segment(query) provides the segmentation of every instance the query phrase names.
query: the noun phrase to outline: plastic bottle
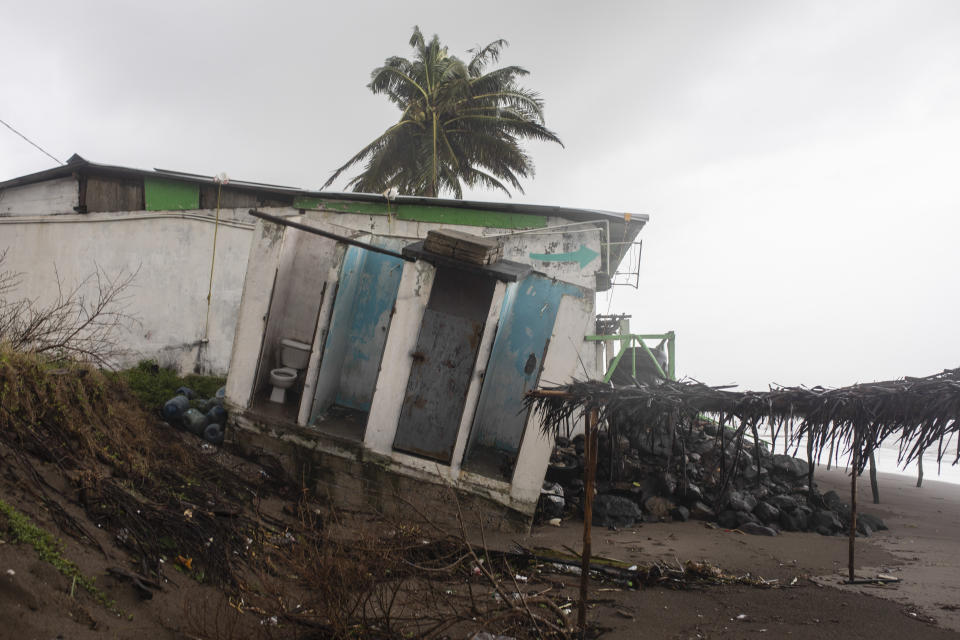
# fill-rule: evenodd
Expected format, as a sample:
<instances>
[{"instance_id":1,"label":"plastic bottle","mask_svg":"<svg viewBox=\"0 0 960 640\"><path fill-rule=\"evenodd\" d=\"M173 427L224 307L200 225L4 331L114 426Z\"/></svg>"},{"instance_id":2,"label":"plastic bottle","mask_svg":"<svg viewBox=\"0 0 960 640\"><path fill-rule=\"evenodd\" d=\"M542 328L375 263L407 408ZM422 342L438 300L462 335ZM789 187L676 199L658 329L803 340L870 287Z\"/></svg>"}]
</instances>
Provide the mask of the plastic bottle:
<instances>
[{"instance_id":1,"label":"plastic bottle","mask_svg":"<svg viewBox=\"0 0 960 640\"><path fill-rule=\"evenodd\" d=\"M167 401L164 405L162 411L165 420L171 424L176 425L180 425L184 414L190 407L189 399L183 395L179 395Z\"/></svg>"},{"instance_id":2,"label":"plastic bottle","mask_svg":"<svg viewBox=\"0 0 960 640\"><path fill-rule=\"evenodd\" d=\"M226 423L227 411L217 404L209 409L206 413L209 423L217 423L222 425Z\"/></svg>"},{"instance_id":3,"label":"plastic bottle","mask_svg":"<svg viewBox=\"0 0 960 640\"><path fill-rule=\"evenodd\" d=\"M199 436L203 434L204 430L208 423L207 416L196 409L190 408L184 412L182 418L184 428L189 432Z\"/></svg>"},{"instance_id":4,"label":"plastic bottle","mask_svg":"<svg viewBox=\"0 0 960 640\"><path fill-rule=\"evenodd\" d=\"M203 432L203 438L212 444L219 445L224 441L224 433L221 424L213 423L206 426Z\"/></svg>"}]
</instances>

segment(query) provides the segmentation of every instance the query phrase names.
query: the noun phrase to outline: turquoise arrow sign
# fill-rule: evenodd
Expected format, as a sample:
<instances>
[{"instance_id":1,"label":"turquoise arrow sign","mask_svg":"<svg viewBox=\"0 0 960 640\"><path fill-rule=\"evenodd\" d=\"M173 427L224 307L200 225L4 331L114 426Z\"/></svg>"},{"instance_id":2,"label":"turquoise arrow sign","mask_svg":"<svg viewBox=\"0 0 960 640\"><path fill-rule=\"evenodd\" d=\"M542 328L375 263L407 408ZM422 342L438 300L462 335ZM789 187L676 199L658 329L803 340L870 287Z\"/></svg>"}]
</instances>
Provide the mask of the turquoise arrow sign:
<instances>
[{"instance_id":1,"label":"turquoise arrow sign","mask_svg":"<svg viewBox=\"0 0 960 640\"><path fill-rule=\"evenodd\" d=\"M578 262L581 269L598 257L599 253L582 244L579 249L573 252L548 254L542 254L530 253L529 257L534 260L538 260L546 262Z\"/></svg>"}]
</instances>

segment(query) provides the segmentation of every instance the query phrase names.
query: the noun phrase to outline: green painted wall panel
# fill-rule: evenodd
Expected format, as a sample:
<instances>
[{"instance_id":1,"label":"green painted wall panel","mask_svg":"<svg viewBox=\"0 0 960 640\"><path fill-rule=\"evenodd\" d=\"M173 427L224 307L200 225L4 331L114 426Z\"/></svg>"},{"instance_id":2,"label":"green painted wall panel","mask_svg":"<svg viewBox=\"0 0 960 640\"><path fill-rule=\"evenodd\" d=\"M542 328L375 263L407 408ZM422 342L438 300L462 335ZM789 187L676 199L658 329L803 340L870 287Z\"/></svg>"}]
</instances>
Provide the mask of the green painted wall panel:
<instances>
[{"instance_id":1,"label":"green painted wall panel","mask_svg":"<svg viewBox=\"0 0 960 640\"><path fill-rule=\"evenodd\" d=\"M541 216L445 207L413 206L400 206L398 218L404 220L471 226L490 227L514 229L522 229L543 228L547 226L547 217Z\"/></svg>"},{"instance_id":2,"label":"green painted wall panel","mask_svg":"<svg viewBox=\"0 0 960 640\"><path fill-rule=\"evenodd\" d=\"M199 209L199 184L151 178L144 178L144 197L146 210L157 211Z\"/></svg>"},{"instance_id":3,"label":"green painted wall panel","mask_svg":"<svg viewBox=\"0 0 960 640\"><path fill-rule=\"evenodd\" d=\"M524 229L543 228L547 226L547 218L542 216L440 206L418 205L400 205L391 207L391 212L401 220L438 223L443 224L514 229ZM387 208L385 203L331 201L315 197L302 197L294 199L294 207L302 209L320 209L324 208L336 211L370 215L387 215Z\"/></svg>"}]
</instances>

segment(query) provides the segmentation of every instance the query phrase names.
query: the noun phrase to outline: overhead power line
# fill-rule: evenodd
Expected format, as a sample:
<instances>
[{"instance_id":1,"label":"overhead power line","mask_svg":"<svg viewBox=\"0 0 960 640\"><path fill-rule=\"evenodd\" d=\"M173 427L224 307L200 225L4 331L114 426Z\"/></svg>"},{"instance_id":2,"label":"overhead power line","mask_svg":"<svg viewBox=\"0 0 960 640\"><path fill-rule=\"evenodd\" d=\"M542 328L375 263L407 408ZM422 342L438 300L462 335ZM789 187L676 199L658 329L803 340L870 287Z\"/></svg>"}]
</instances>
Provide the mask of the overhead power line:
<instances>
[{"instance_id":1,"label":"overhead power line","mask_svg":"<svg viewBox=\"0 0 960 640\"><path fill-rule=\"evenodd\" d=\"M9 124L1 119L0 118L0 122L9 129L19 136L24 140L61 165L65 164L37 144L15 129Z\"/></svg>"}]
</instances>

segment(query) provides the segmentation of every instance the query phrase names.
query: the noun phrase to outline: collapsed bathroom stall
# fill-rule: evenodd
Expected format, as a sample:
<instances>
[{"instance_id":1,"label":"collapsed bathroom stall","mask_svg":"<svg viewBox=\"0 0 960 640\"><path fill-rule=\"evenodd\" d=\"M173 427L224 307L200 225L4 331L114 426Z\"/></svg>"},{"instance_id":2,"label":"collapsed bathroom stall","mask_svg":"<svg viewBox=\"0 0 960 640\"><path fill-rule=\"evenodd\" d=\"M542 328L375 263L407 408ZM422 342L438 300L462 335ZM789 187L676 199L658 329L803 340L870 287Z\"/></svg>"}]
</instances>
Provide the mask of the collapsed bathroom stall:
<instances>
[{"instance_id":1,"label":"collapsed bathroom stall","mask_svg":"<svg viewBox=\"0 0 960 640\"><path fill-rule=\"evenodd\" d=\"M491 528L524 529L531 521L553 444L541 434L538 418L524 409L524 395L539 385L595 377L602 363L597 345L583 341L593 331L596 277L604 238L602 227L523 234L495 228L469 228L469 232L494 238L484 242L501 249L486 264L427 250L421 237L445 225L322 214L307 214L257 222L250 254L226 395L234 422L230 435L242 448L262 450L279 457L296 481L342 505L373 507L386 512L454 513L450 495L457 495L461 508L483 516ZM281 355L290 343L308 349L309 355L286 394L271 393L271 384L288 364Z\"/></svg>"},{"instance_id":2,"label":"collapsed bathroom stall","mask_svg":"<svg viewBox=\"0 0 960 640\"><path fill-rule=\"evenodd\" d=\"M257 293L266 296L267 308L263 333L252 393L251 408L280 419L297 421L299 402L303 389L303 378L299 376L288 393L288 401L281 405L270 402L271 388L270 373L282 366L280 353L282 340L296 341L312 348L316 332L321 307L325 299L334 293L331 289L331 272L337 271L342 260L343 249L333 240L295 229L288 229L282 236L282 242L276 242L279 250L274 278L268 287ZM327 278L305 277L294 277L294 274L326 274Z\"/></svg>"},{"instance_id":3,"label":"collapsed bathroom stall","mask_svg":"<svg viewBox=\"0 0 960 640\"><path fill-rule=\"evenodd\" d=\"M361 441L371 406L404 262L398 257L377 253L351 245L347 250L339 273L336 296L324 341L309 423L328 433ZM383 248L401 249L402 242L383 238L377 245Z\"/></svg>"}]
</instances>

